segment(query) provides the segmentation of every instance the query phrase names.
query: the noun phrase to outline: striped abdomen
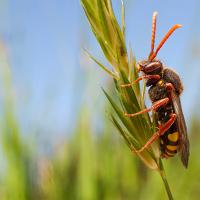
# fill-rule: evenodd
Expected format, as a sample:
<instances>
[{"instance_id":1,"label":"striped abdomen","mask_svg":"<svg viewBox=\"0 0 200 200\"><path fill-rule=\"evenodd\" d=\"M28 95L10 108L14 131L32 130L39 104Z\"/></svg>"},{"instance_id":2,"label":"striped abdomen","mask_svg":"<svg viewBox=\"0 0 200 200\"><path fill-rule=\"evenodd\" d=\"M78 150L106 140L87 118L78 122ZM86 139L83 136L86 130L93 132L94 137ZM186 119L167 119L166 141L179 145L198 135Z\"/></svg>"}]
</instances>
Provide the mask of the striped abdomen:
<instances>
[{"instance_id":1,"label":"striped abdomen","mask_svg":"<svg viewBox=\"0 0 200 200\"><path fill-rule=\"evenodd\" d=\"M179 133L176 128L176 124L174 124L165 134L160 137L161 156L165 158L172 157L177 153L179 146Z\"/></svg>"}]
</instances>

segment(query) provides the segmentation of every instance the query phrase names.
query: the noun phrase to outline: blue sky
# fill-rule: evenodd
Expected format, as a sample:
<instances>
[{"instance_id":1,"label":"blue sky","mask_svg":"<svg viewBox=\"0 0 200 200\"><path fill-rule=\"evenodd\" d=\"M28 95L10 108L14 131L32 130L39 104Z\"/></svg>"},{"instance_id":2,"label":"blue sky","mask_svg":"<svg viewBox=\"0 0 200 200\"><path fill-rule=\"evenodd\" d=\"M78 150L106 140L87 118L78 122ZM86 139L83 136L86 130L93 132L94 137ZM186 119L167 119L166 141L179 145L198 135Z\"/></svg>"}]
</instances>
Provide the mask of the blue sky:
<instances>
[{"instance_id":1,"label":"blue sky","mask_svg":"<svg viewBox=\"0 0 200 200\"><path fill-rule=\"evenodd\" d=\"M100 87L105 85L105 79L106 75L91 62L84 62L84 67L80 60L83 55L82 51L82 47L86 48L98 58L104 62L103 56L97 43L91 32L85 16L78 0L73 1L65 0L23 0L19 1L9 0L0 1L0 37L6 46L13 77L17 114L20 118L25 131L31 129L35 131L39 128L49 134L58 132L66 134L66 130L72 129L77 113L78 108L82 105L86 105L91 110L96 108L96 103L100 103L104 98ZM151 31L151 19L153 11L157 10L159 14L158 19L156 45L172 25L176 23L181 23L184 27L176 31L159 53L158 56L167 66L172 66L180 75L183 79L185 89L182 99L183 108L188 120L191 114L191 110L194 111L194 105L198 103L197 98L199 97L198 92L200 88L198 78L200 72L199 59L200 54L198 46L200 43L199 32L200 34L200 13L199 15L200 3L196 0L187 1L183 0L173 1L138 1L125 0L125 5L126 9L127 45L130 41L137 59L142 59L146 58L149 52ZM113 4L118 18L120 13L120 0L115 0ZM193 51L196 53L194 58Z\"/></svg>"}]
</instances>

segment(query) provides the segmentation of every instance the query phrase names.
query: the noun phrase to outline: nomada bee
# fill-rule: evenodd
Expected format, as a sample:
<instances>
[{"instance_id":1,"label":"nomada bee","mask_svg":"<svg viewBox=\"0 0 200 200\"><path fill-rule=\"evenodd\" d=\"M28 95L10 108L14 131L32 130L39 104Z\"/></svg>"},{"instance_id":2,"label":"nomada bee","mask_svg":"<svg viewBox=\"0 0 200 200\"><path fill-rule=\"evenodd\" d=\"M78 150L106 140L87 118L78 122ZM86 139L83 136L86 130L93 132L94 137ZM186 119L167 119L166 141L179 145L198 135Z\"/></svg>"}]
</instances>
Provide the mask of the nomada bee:
<instances>
[{"instance_id":1,"label":"nomada bee","mask_svg":"<svg viewBox=\"0 0 200 200\"><path fill-rule=\"evenodd\" d=\"M155 51L154 50L156 27L157 12L153 12L152 27L151 50L147 60L144 60L138 63L138 71L142 72L142 76L141 76L136 80L133 83L121 85L123 87L128 87L135 83L139 82L141 80L146 79L146 86L150 87L148 92L150 99L152 102L152 106L141 111L133 114L124 113L128 117L133 117L137 115L152 111L156 112L155 113L155 119L158 130L157 132L153 134L151 138L147 141L145 145L135 152L139 153L148 148L155 140L160 139L160 150L162 158L166 158L173 157L176 153L180 153L182 163L186 167L188 166L189 152L189 142L187 134L187 129L181 105L180 98L183 88L180 78L173 70L163 66L162 62L156 58L157 54L163 45L170 36L176 29L182 26L179 24L174 25L168 32L161 41Z\"/></svg>"}]
</instances>

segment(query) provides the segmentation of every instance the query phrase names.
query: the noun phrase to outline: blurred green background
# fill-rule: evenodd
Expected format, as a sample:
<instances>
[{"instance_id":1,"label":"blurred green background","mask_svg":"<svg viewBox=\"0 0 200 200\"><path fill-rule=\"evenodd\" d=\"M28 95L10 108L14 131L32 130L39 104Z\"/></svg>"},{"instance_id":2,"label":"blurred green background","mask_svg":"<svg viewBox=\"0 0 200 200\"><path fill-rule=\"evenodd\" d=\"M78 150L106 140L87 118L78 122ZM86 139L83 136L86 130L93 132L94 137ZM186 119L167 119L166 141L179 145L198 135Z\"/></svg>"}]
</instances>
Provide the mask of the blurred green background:
<instances>
[{"instance_id":1,"label":"blurred green background","mask_svg":"<svg viewBox=\"0 0 200 200\"><path fill-rule=\"evenodd\" d=\"M98 45L92 33L85 17L79 1L60 0L44 1L26 1L0 0L0 7L0 119L0 199L4 200L43 199L76 199L80 200L111 199L141 199L154 200L167 199L161 179L157 173L149 170L143 165L137 157L132 155L124 142L118 135L109 118L109 112L112 112L100 87L112 92L112 80L103 72L83 53L82 49L86 48L98 59L106 63ZM200 152L200 121L199 108L200 40L199 36L200 32L200 4L198 0L186 1L138 1L126 0L125 4L126 12L127 43L131 43L137 59L144 59L148 54L150 45L151 25L151 17L154 10L159 11L157 34L157 43L172 25L176 23L183 23L183 28L176 32L160 52L158 56L163 62L177 70L183 79L185 90L181 100L186 118L191 146L191 155L188 170L184 169L178 157L164 161L167 177L175 199L199 199L200 191L200 161L198 153ZM120 19L120 1L112 1L117 15Z\"/></svg>"}]
</instances>

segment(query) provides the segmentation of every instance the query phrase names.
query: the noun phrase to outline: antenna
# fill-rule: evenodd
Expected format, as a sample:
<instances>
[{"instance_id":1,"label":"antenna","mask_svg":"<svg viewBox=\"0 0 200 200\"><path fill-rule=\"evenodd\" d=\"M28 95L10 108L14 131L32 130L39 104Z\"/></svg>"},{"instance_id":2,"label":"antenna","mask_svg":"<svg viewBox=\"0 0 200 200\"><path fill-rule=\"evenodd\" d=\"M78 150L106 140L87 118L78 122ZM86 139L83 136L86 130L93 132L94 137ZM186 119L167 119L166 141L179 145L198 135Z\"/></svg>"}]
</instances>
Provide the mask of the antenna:
<instances>
[{"instance_id":1,"label":"antenna","mask_svg":"<svg viewBox=\"0 0 200 200\"><path fill-rule=\"evenodd\" d=\"M149 61L152 61L156 56L159 51L164 44L174 31L179 28L183 26L179 24L175 24L167 33L163 38L159 44L155 52L150 55L149 57Z\"/></svg>"},{"instance_id":2,"label":"antenna","mask_svg":"<svg viewBox=\"0 0 200 200\"><path fill-rule=\"evenodd\" d=\"M152 31L151 46L151 50L149 55L149 59L151 57L154 52L155 39L156 27L157 17L158 13L156 10L153 14L152 21Z\"/></svg>"}]
</instances>

